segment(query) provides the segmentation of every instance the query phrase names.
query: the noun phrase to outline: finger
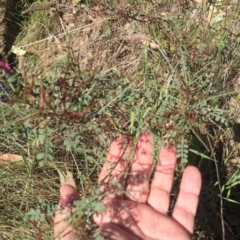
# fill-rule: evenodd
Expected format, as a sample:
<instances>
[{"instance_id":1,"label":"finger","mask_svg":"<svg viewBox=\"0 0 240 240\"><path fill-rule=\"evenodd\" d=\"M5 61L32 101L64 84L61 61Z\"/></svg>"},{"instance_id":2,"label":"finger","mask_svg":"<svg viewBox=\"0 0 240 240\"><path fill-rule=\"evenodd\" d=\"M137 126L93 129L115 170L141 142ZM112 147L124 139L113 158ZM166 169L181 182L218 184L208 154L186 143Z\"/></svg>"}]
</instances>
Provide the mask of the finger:
<instances>
[{"instance_id":1,"label":"finger","mask_svg":"<svg viewBox=\"0 0 240 240\"><path fill-rule=\"evenodd\" d=\"M183 177L181 182L179 195L173 212L172 217L183 226L187 230L191 233L193 232L194 222L194 220L197 208L198 202L198 198L200 193L201 185L201 175L198 169L192 166L188 166L185 170L183 174Z\"/></svg>"},{"instance_id":2,"label":"finger","mask_svg":"<svg viewBox=\"0 0 240 240\"><path fill-rule=\"evenodd\" d=\"M143 203L147 201L149 190L149 176L151 171L153 159L153 136L149 133L145 133L140 136L132 163L131 169L131 173L128 179L127 184L127 198L132 200L135 201Z\"/></svg>"},{"instance_id":3,"label":"finger","mask_svg":"<svg viewBox=\"0 0 240 240\"><path fill-rule=\"evenodd\" d=\"M113 198L114 197L120 197L121 195L124 191L124 179L126 172L128 164L128 160L130 153L132 144L132 140L131 138L127 136L123 136L118 138L114 140L110 147L110 149L107 156L107 160L103 167L99 176L100 188L103 191L108 193L107 197Z\"/></svg>"},{"instance_id":4,"label":"finger","mask_svg":"<svg viewBox=\"0 0 240 240\"><path fill-rule=\"evenodd\" d=\"M176 163L176 149L174 146L170 145L165 148L162 148L159 155L159 161L156 167L153 180L151 186L150 193L148 199L148 204L154 208L156 210L162 213L167 213L169 206L170 198L170 194L173 182L174 172L175 167Z\"/></svg>"},{"instance_id":5,"label":"finger","mask_svg":"<svg viewBox=\"0 0 240 240\"><path fill-rule=\"evenodd\" d=\"M70 223L70 216L73 209L70 205L74 202L74 201L79 199L79 195L75 188L70 185L65 185L60 188L60 201L55 213L54 226L54 239L57 240L62 240L77 239L76 235L73 232L72 228L69 223Z\"/></svg>"}]
</instances>

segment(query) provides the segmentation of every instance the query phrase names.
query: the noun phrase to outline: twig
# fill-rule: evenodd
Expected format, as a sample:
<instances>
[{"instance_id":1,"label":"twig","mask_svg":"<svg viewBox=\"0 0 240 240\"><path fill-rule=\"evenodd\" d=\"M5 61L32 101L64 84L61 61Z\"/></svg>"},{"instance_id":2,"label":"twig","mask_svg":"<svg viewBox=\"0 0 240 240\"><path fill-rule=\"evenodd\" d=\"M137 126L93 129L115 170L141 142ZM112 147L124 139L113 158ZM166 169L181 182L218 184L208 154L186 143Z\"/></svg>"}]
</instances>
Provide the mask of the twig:
<instances>
[{"instance_id":1,"label":"twig","mask_svg":"<svg viewBox=\"0 0 240 240\"><path fill-rule=\"evenodd\" d=\"M209 138L209 136L207 136L208 141L210 148L211 154L215 164L217 177L219 190L220 198L220 212L221 218L222 234L222 239L225 240L225 227L223 213L223 202L222 193L222 189L220 181L220 177L218 167L217 161L215 156L213 148Z\"/></svg>"},{"instance_id":2,"label":"twig","mask_svg":"<svg viewBox=\"0 0 240 240\"><path fill-rule=\"evenodd\" d=\"M26 14L30 12L45 10L47 10L51 8L56 5L57 5L57 3L55 0L54 2L50 2L45 4L36 6L32 6L23 11L22 14Z\"/></svg>"},{"instance_id":3,"label":"twig","mask_svg":"<svg viewBox=\"0 0 240 240\"><path fill-rule=\"evenodd\" d=\"M93 25L95 25L95 23L93 23L83 26L81 26L81 27L70 30L65 33L62 33L52 36L36 41L25 45L19 46L21 48L29 47L30 46L41 43L47 41L48 41L54 38L55 37L60 37L65 35L69 33L76 32L74 31L79 31L92 26ZM102 19L104 20L100 20L97 22L103 22L107 19Z\"/></svg>"}]
</instances>

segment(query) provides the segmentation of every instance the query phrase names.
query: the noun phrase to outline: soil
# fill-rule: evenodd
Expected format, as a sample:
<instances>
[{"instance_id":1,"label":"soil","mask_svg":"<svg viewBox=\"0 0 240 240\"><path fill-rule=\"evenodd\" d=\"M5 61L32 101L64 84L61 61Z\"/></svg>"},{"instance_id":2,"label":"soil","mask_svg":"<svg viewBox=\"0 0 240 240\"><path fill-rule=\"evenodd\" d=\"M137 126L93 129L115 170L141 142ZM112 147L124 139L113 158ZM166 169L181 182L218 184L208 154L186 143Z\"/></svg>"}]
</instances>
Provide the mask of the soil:
<instances>
[{"instance_id":1,"label":"soil","mask_svg":"<svg viewBox=\"0 0 240 240\"><path fill-rule=\"evenodd\" d=\"M5 41L6 25L6 20L5 16L7 8L7 0L1 0L0 5L0 35L1 33L0 38L0 49L1 53L3 53L5 48Z\"/></svg>"},{"instance_id":2,"label":"soil","mask_svg":"<svg viewBox=\"0 0 240 240\"><path fill-rule=\"evenodd\" d=\"M14 42L16 37L20 31L20 25L18 24L21 19L20 15L18 14L20 13L22 9L20 0L15 1L13 0L1 0L0 3L0 52L3 56L7 54L11 48L13 43Z\"/></svg>"}]
</instances>

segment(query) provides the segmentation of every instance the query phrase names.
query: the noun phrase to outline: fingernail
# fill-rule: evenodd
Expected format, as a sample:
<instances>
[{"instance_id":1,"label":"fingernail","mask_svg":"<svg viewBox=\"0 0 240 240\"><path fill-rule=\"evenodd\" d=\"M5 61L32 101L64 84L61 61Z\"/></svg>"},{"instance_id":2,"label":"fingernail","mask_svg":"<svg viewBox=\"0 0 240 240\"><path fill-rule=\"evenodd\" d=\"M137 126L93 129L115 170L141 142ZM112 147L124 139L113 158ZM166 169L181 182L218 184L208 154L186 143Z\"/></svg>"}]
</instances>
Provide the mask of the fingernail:
<instances>
[{"instance_id":1,"label":"fingernail","mask_svg":"<svg viewBox=\"0 0 240 240\"><path fill-rule=\"evenodd\" d=\"M172 153L177 154L177 151L175 146L171 144L167 143L165 147L166 150Z\"/></svg>"},{"instance_id":2,"label":"fingernail","mask_svg":"<svg viewBox=\"0 0 240 240\"><path fill-rule=\"evenodd\" d=\"M60 204L67 205L71 204L76 200L80 199L79 193L77 191L73 186L69 185L63 185L62 187L61 185L60 192Z\"/></svg>"},{"instance_id":3,"label":"fingernail","mask_svg":"<svg viewBox=\"0 0 240 240\"><path fill-rule=\"evenodd\" d=\"M175 146L172 145L168 145L166 149L170 152L176 154L177 154L177 148L176 150Z\"/></svg>"}]
</instances>

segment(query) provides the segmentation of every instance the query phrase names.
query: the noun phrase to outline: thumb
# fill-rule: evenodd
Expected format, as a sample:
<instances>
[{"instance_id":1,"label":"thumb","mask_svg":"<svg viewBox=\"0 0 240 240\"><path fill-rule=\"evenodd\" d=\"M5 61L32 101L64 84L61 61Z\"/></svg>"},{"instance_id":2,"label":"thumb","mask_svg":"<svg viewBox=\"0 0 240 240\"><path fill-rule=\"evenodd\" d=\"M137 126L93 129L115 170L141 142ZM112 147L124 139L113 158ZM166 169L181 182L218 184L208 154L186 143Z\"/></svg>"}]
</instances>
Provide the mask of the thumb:
<instances>
[{"instance_id":1,"label":"thumb","mask_svg":"<svg viewBox=\"0 0 240 240\"><path fill-rule=\"evenodd\" d=\"M71 215L74 210L73 206L72 205L74 201L79 199L80 198L79 194L75 188L73 186L69 185L62 185L60 189L60 199L59 203L55 212L54 227L54 239L59 240L67 240L71 239L73 240L77 240L76 236L73 232L72 228L70 225Z\"/></svg>"}]
</instances>

